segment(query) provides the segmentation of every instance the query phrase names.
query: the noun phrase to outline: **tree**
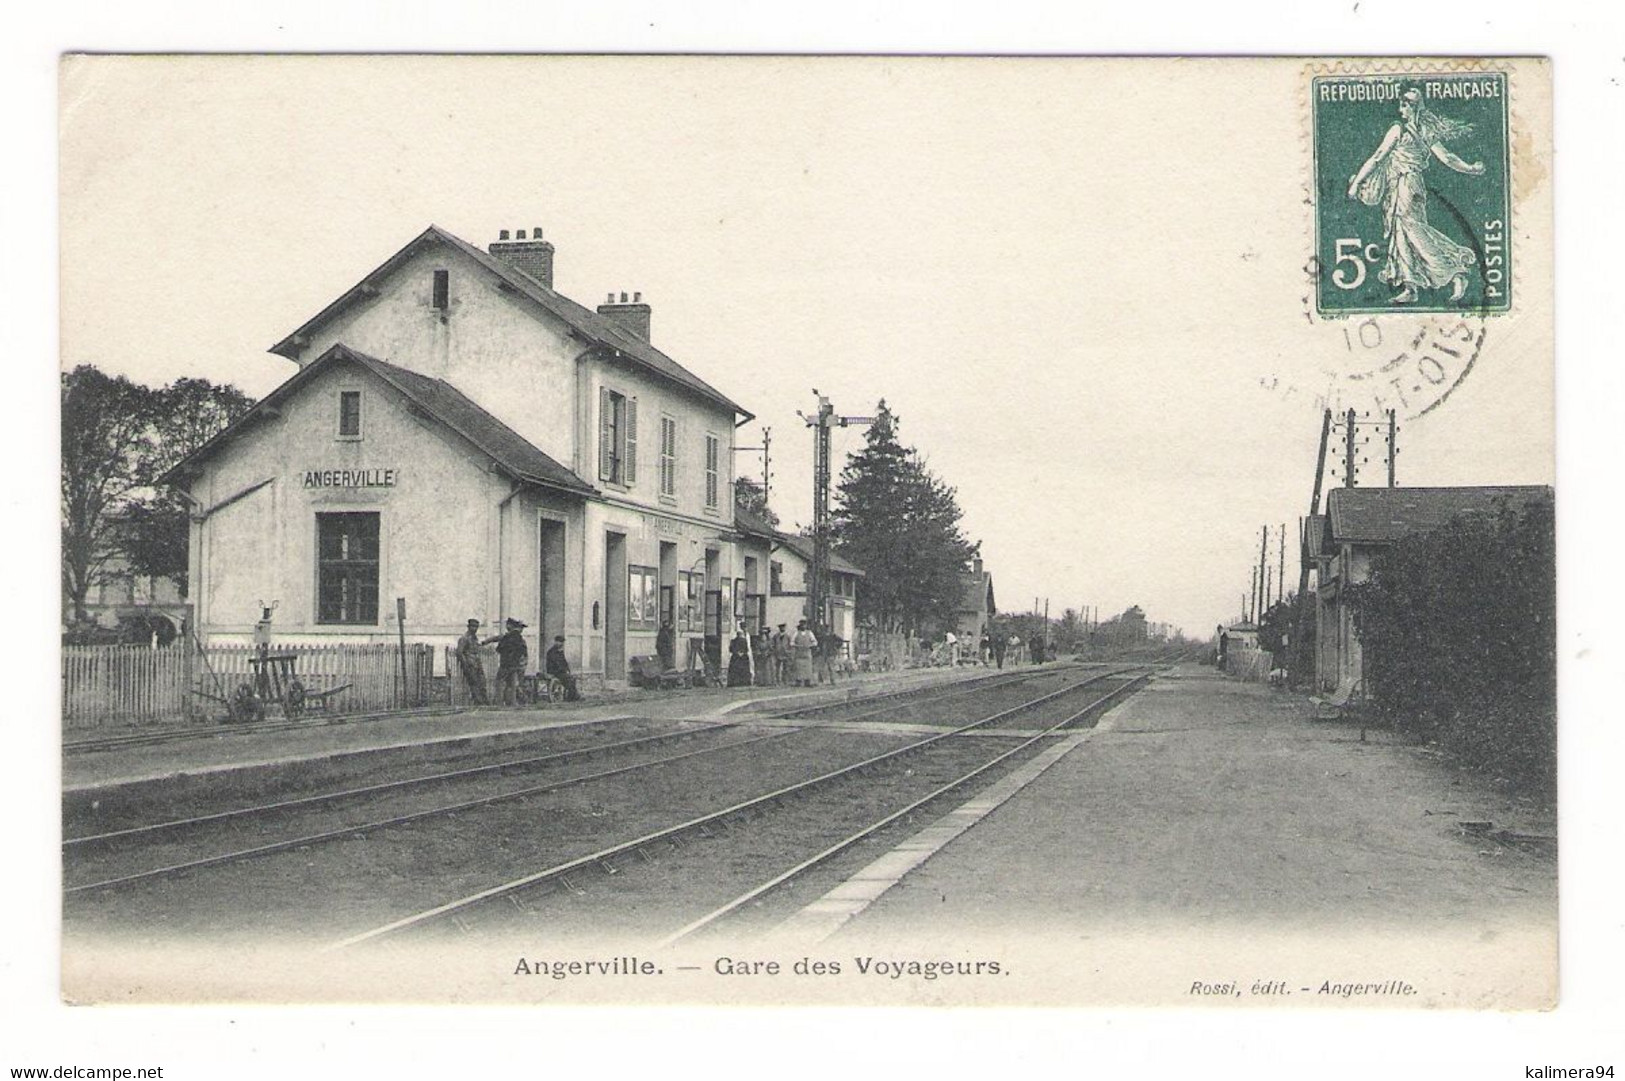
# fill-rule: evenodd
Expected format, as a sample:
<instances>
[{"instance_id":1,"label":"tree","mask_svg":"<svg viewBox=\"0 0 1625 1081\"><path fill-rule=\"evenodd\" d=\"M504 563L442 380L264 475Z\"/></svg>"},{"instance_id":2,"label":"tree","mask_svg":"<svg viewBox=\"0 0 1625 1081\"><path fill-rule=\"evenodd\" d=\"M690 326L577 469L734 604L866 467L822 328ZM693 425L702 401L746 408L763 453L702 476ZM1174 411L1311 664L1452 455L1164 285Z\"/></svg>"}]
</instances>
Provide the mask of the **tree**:
<instances>
[{"instance_id":1,"label":"tree","mask_svg":"<svg viewBox=\"0 0 1625 1081\"><path fill-rule=\"evenodd\" d=\"M1470 765L1491 769L1533 793L1548 794L1555 783L1556 637L1554 504L1549 494L1518 507L1503 499L1493 513L1465 513L1432 532L1404 537L1373 559L1371 578L1348 589L1362 648L1367 693L1375 706L1404 730L1448 746Z\"/></svg>"},{"instance_id":2,"label":"tree","mask_svg":"<svg viewBox=\"0 0 1625 1081\"><path fill-rule=\"evenodd\" d=\"M256 401L233 386L187 377L154 391L152 481L156 479L249 411ZM170 578L185 587L188 562L188 509L182 498L172 490L153 491L132 506L123 523L123 552L134 574Z\"/></svg>"},{"instance_id":3,"label":"tree","mask_svg":"<svg viewBox=\"0 0 1625 1081\"><path fill-rule=\"evenodd\" d=\"M951 626L964 589L963 570L978 549L961 534L956 491L928 470L915 450L898 441L899 420L882 400L868 429L863 449L849 456L840 476L832 519L833 542L841 555L863 569L866 575L858 600L860 616L886 631L918 632L932 626Z\"/></svg>"},{"instance_id":4,"label":"tree","mask_svg":"<svg viewBox=\"0 0 1625 1081\"><path fill-rule=\"evenodd\" d=\"M734 483L734 497L736 506L754 514L765 521L770 527L777 528L780 521L779 517L768 505L766 493L761 484L746 476L737 476Z\"/></svg>"},{"instance_id":5,"label":"tree","mask_svg":"<svg viewBox=\"0 0 1625 1081\"><path fill-rule=\"evenodd\" d=\"M253 401L235 388L187 378L157 390L84 364L62 375L61 573L63 593L73 621L84 622L89 590L130 572L184 578L187 515L175 496L152 487L162 473L253 406Z\"/></svg>"},{"instance_id":6,"label":"tree","mask_svg":"<svg viewBox=\"0 0 1625 1081\"><path fill-rule=\"evenodd\" d=\"M1293 631L1298 611L1296 593L1289 593L1285 598L1275 601L1258 620L1258 641L1261 649L1272 654L1284 654Z\"/></svg>"},{"instance_id":7,"label":"tree","mask_svg":"<svg viewBox=\"0 0 1625 1081\"><path fill-rule=\"evenodd\" d=\"M72 609L73 621L84 622L86 599L91 589L109 580L108 566L120 553L116 526L151 476L152 448L150 438L155 406L152 390L121 377L110 377L92 366L82 366L62 375L61 575L64 595Z\"/></svg>"}]
</instances>

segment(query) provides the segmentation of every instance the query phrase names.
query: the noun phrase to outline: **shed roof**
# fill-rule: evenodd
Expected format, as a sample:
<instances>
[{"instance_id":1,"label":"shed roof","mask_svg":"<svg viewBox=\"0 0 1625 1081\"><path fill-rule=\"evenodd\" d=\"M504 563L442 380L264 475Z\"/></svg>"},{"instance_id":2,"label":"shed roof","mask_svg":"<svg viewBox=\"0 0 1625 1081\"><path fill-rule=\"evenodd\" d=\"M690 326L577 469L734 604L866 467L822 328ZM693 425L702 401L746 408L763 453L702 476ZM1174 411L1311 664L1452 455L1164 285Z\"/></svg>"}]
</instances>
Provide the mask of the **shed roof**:
<instances>
[{"instance_id":1,"label":"shed roof","mask_svg":"<svg viewBox=\"0 0 1625 1081\"><path fill-rule=\"evenodd\" d=\"M754 415L643 339L609 319L547 287L513 265L432 224L427 229L287 337L271 347L271 352L297 361L304 344L318 328L354 304L372 295L375 281L394 270L425 244L437 243L450 248L481 266L514 294L557 317L584 340L684 388L748 420Z\"/></svg>"},{"instance_id":2,"label":"shed roof","mask_svg":"<svg viewBox=\"0 0 1625 1081\"><path fill-rule=\"evenodd\" d=\"M1518 506L1553 492L1549 486L1531 486L1336 488L1328 496L1328 526L1325 533L1328 544L1347 542L1390 543L1408 535L1431 531L1463 513L1491 513L1502 499Z\"/></svg>"},{"instance_id":3,"label":"shed roof","mask_svg":"<svg viewBox=\"0 0 1625 1081\"><path fill-rule=\"evenodd\" d=\"M163 483L196 469L202 462L316 378L319 373L341 363L354 363L386 382L431 417L490 457L497 467L520 481L584 495L597 493L595 488L568 468L559 463L444 380L431 378L337 344L274 390L247 413L180 462L162 478Z\"/></svg>"}]
</instances>

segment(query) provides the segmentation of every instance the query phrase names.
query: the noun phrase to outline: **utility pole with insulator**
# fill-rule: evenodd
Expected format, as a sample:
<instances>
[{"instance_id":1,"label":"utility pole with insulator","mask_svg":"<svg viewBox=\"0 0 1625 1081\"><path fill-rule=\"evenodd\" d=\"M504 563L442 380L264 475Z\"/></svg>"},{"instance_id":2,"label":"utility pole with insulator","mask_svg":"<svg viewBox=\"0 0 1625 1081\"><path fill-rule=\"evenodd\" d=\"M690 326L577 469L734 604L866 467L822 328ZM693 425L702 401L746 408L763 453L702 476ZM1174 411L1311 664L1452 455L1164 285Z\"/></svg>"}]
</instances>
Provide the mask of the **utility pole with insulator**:
<instances>
[{"instance_id":1,"label":"utility pole with insulator","mask_svg":"<svg viewBox=\"0 0 1625 1081\"><path fill-rule=\"evenodd\" d=\"M764 426L762 432L762 445L758 447L734 447L734 453L745 453L760 452L762 456L762 485L764 506L768 504L770 493L771 480L770 461L771 427Z\"/></svg>"},{"instance_id":2,"label":"utility pole with insulator","mask_svg":"<svg viewBox=\"0 0 1625 1081\"><path fill-rule=\"evenodd\" d=\"M829 497L831 482L831 429L835 427L862 426L873 422L873 417L837 416L829 398L821 394L814 387L813 392L817 398L817 412L812 415L799 413L807 426L814 429L814 506L813 510L814 554L809 586L810 616L817 627L827 627L826 612L828 586L830 577Z\"/></svg>"}]
</instances>

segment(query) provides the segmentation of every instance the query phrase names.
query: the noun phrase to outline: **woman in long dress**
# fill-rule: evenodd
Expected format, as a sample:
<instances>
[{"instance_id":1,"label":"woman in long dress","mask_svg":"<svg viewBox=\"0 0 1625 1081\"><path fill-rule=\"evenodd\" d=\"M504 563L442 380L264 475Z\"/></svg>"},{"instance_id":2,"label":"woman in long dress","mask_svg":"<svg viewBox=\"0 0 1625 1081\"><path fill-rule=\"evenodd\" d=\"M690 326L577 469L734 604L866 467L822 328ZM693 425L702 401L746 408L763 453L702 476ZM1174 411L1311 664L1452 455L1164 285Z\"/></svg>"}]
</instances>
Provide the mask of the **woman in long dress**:
<instances>
[{"instance_id":1,"label":"woman in long dress","mask_svg":"<svg viewBox=\"0 0 1625 1081\"><path fill-rule=\"evenodd\" d=\"M1477 177L1486 171L1482 161L1469 164L1445 147L1445 142L1470 134L1474 126L1438 116L1423 105L1420 92L1412 88L1403 94L1399 103L1400 121L1392 125L1379 146L1349 181L1348 196L1370 206L1382 205L1387 256L1378 278L1401 289L1389 302L1403 304L1416 302L1419 288L1451 287L1450 300L1459 301L1465 293L1467 273L1477 264L1473 250L1450 239L1428 223L1426 187L1423 176L1433 158L1456 172Z\"/></svg>"},{"instance_id":2,"label":"woman in long dress","mask_svg":"<svg viewBox=\"0 0 1625 1081\"><path fill-rule=\"evenodd\" d=\"M728 687L749 686L751 681L751 665L750 646L742 629L737 631L730 643L730 658L728 670Z\"/></svg>"},{"instance_id":3,"label":"woman in long dress","mask_svg":"<svg viewBox=\"0 0 1625 1081\"><path fill-rule=\"evenodd\" d=\"M809 630L805 621L799 621L798 629L791 642L793 657L793 670L794 680L797 685L812 687L814 678L813 655L818 643L815 635Z\"/></svg>"}]
</instances>

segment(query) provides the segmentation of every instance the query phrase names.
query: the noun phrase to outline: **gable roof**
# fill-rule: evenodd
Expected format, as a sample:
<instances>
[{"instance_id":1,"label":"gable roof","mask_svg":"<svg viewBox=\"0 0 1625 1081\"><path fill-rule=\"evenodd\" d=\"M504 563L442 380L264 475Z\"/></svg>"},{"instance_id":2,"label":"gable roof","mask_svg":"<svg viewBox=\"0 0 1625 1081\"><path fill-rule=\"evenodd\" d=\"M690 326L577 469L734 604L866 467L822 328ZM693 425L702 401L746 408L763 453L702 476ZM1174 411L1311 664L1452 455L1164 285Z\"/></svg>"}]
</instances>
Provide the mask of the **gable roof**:
<instances>
[{"instance_id":1,"label":"gable roof","mask_svg":"<svg viewBox=\"0 0 1625 1081\"><path fill-rule=\"evenodd\" d=\"M993 595L992 577L989 571L967 573L962 576L963 586L962 596L956 610L960 612L981 612L985 610L989 615L998 614Z\"/></svg>"},{"instance_id":2,"label":"gable roof","mask_svg":"<svg viewBox=\"0 0 1625 1081\"><path fill-rule=\"evenodd\" d=\"M773 527L763 518L754 512L736 504L734 511L736 528L743 533L765 539L791 551L810 565L814 557L813 545L810 539L783 532ZM831 571L862 577L866 576L864 571L832 550L830 554Z\"/></svg>"},{"instance_id":3,"label":"gable roof","mask_svg":"<svg viewBox=\"0 0 1625 1081\"><path fill-rule=\"evenodd\" d=\"M1552 492L1549 486L1517 486L1386 488L1335 488L1328 496L1326 540L1329 545L1344 542L1390 543L1406 536L1436 529L1462 513L1493 513L1498 500L1507 499L1516 507Z\"/></svg>"},{"instance_id":4,"label":"gable roof","mask_svg":"<svg viewBox=\"0 0 1625 1081\"><path fill-rule=\"evenodd\" d=\"M375 294L374 282L392 272L425 244L440 243L460 253L497 278L500 284L519 297L560 319L578 336L597 347L684 388L748 420L755 416L643 339L609 319L547 287L509 263L432 224L427 229L287 337L271 347L270 351L296 361L304 346L318 328L359 301Z\"/></svg>"},{"instance_id":5,"label":"gable roof","mask_svg":"<svg viewBox=\"0 0 1625 1081\"><path fill-rule=\"evenodd\" d=\"M182 460L160 479L160 483L170 483L201 465L203 461L263 417L273 414L277 407L328 368L343 363L357 364L394 388L433 419L460 436L492 460L501 471L522 482L583 495L597 494L596 489L445 381L427 377L337 344L275 389L243 416Z\"/></svg>"}]
</instances>

